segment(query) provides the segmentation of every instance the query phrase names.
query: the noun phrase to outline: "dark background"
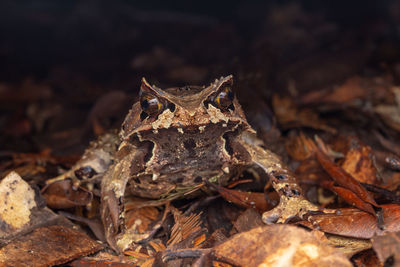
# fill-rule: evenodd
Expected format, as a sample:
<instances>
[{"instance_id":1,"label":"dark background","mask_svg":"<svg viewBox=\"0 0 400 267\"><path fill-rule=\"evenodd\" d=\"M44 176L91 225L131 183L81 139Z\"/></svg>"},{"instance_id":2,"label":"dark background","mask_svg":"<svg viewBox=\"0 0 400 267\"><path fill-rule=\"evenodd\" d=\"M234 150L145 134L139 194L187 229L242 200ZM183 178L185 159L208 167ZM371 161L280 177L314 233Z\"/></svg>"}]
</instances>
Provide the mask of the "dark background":
<instances>
[{"instance_id":1,"label":"dark background","mask_svg":"<svg viewBox=\"0 0 400 267\"><path fill-rule=\"evenodd\" d=\"M235 74L236 91L251 121L268 130L273 120L268 106L272 92L287 92L288 88L298 94L309 91L334 87L353 75L375 75L381 73L391 73L398 83L400 74L400 6L399 1L221 1L96 1L92 0L76 1L37 0L33 1L0 1L0 140L4 151L39 151L49 146L57 153L68 152L79 143L81 150L94 135L93 124L105 129L117 127L136 97L141 77L145 76L150 82L162 86L179 86L187 84L205 84L222 75Z\"/></svg>"}]
</instances>

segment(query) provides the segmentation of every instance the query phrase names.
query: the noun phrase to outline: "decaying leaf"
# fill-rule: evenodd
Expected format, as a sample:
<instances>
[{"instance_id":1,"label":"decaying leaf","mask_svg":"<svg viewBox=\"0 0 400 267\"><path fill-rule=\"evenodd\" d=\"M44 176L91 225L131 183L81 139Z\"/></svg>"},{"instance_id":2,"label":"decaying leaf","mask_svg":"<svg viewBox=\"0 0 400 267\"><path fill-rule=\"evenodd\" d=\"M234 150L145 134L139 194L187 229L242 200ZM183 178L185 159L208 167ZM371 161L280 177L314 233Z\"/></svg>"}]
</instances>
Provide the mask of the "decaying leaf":
<instances>
[{"instance_id":1,"label":"decaying leaf","mask_svg":"<svg viewBox=\"0 0 400 267\"><path fill-rule=\"evenodd\" d=\"M373 248L377 255L381 263L385 263L385 267L387 265L398 267L400 266L400 232L387 233L382 236L377 236L372 238L372 244Z\"/></svg>"},{"instance_id":2,"label":"decaying leaf","mask_svg":"<svg viewBox=\"0 0 400 267\"><path fill-rule=\"evenodd\" d=\"M72 225L61 217L55 214L45 206L44 202L28 184L15 172L12 172L1 181L0 186L0 245L6 244L12 241L12 239L31 231L37 227L49 224L57 223L65 225Z\"/></svg>"},{"instance_id":3,"label":"decaying leaf","mask_svg":"<svg viewBox=\"0 0 400 267\"><path fill-rule=\"evenodd\" d=\"M16 239L11 243L5 246L0 249L0 265L5 266L26 266L29 262L29 266L50 266L67 262L71 260L97 251L101 249L102 245L91 239L85 234L76 230L63 226L53 225L54 226L42 227L36 229L31 233Z\"/></svg>"},{"instance_id":4,"label":"decaying leaf","mask_svg":"<svg viewBox=\"0 0 400 267\"><path fill-rule=\"evenodd\" d=\"M260 213L271 209L273 206L271 203L267 202L264 193L250 192L243 192L241 191L228 189L214 184L209 184L213 187L216 188L221 196L229 202L231 202L239 206L246 208L252 208L257 209Z\"/></svg>"},{"instance_id":5,"label":"decaying leaf","mask_svg":"<svg viewBox=\"0 0 400 267\"><path fill-rule=\"evenodd\" d=\"M64 179L66 180L57 181L49 185L42 189L42 193L49 207L57 209L63 209L70 208L78 206L83 206L87 205L92 202L93 196L92 192L87 190L82 187L74 188L71 179Z\"/></svg>"},{"instance_id":6,"label":"decaying leaf","mask_svg":"<svg viewBox=\"0 0 400 267\"><path fill-rule=\"evenodd\" d=\"M375 201L365 188L356 180L353 177L340 167L330 160L328 156L324 154L321 150L317 150L316 155L318 160L324 169L330 176L340 187L335 188L338 194L343 193L343 197L348 203L377 216L376 211L380 209Z\"/></svg>"},{"instance_id":7,"label":"decaying leaf","mask_svg":"<svg viewBox=\"0 0 400 267\"><path fill-rule=\"evenodd\" d=\"M355 76L349 78L341 85L337 87L330 91L315 90L301 97L301 103L339 103L343 106L343 103L348 103L357 99L364 98L367 93L367 89L362 87L362 81L359 76Z\"/></svg>"},{"instance_id":8,"label":"decaying leaf","mask_svg":"<svg viewBox=\"0 0 400 267\"><path fill-rule=\"evenodd\" d=\"M364 183L373 184L377 184L377 171L374 165L373 155L371 147L365 145L361 145L350 149L347 153L344 161L341 165L344 170L360 182Z\"/></svg>"},{"instance_id":9,"label":"decaying leaf","mask_svg":"<svg viewBox=\"0 0 400 267\"><path fill-rule=\"evenodd\" d=\"M336 235L326 234L325 232L325 235L330 245L336 248L344 254L349 258L357 253L371 248L373 246L372 245L369 239L363 239L357 238L347 237Z\"/></svg>"},{"instance_id":10,"label":"decaying leaf","mask_svg":"<svg viewBox=\"0 0 400 267\"><path fill-rule=\"evenodd\" d=\"M262 226L264 225L263 221L262 221L260 213L259 213L252 208L249 208L239 216L233 223L233 224L235 228L238 232L242 232L250 230L253 228L257 227Z\"/></svg>"},{"instance_id":11,"label":"decaying leaf","mask_svg":"<svg viewBox=\"0 0 400 267\"><path fill-rule=\"evenodd\" d=\"M290 98L286 98L274 95L272 103L276 115L279 123L285 128L302 127L309 127L314 129L323 130L335 134L337 130L329 126L323 121L319 118L318 114L309 109L298 109L295 105Z\"/></svg>"},{"instance_id":12,"label":"decaying leaf","mask_svg":"<svg viewBox=\"0 0 400 267\"><path fill-rule=\"evenodd\" d=\"M376 254L372 249L368 249L357 254L352 257L352 261L354 265L354 267L386 267L388 266L381 264ZM389 266L392 266L390 263Z\"/></svg>"},{"instance_id":13,"label":"decaying leaf","mask_svg":"<svg viewBox=\"0 0 400 267\"><path fill-rule=\"evenodd\" d=\"M1 229L6 229L4 228L10 227L17 230L29 223L31 214L31 210L36 206L35 197L35 193L33 189L15 172L11 172L1 181L0 186L0 220L2 225Z\"/></svg>"},{"instance_id":14,"label":"decaying leaf","mask_svg":"<svg viewBox=\"0 0 400 267\"><path fill-rule=\"evenodd\" d=\"M227 241L219 245L214 248L214 253L217 259L222 260L235 266L352 266L345 256L326 243L322 242L311 233L303 229L294 226L286 225L272 225L266 226L258 227L249 231L235 235Z\"/></svg>"},{"instance_id":15,"label":"decaying leaf","mask_svg":"<svg viewBox=\"0 0 400 267\"><path fill-rule=\"evenodd\" d=\"M338 209L336 214L326 214L312 215L312 223L309 221L302 221L298 223L313 229L317 229L328 233L350 237L367 239L371 238L375 235L382 235L388 232L395 232L400 231L400 205L394 204L389 204L387 205L381 205L383 212L384 229L381 229L378 225L376 218L372 215L364 211L352 208L346 209Z\"/></svg>"},{"instance_id":16,"label":"decaying leaf","mask_svg":"<svg viewBox=\"0 0 400 267\"><path fill-rule=\"evenodd\" d=\"M144 208L140 208L132 210L127 211L125 217L126 215L126 223L127 227L130 227L135 224L136 226L135 230L136 229L139 233L143 233L150 230L151 224L158 218L160 213L157 208L153 207L142 207Z\"/></svg>"},{"instance_id":17,"label":"decaying leaf","mask_svg":"<svg viewBox=\"0 0 400 267\"><path fill-rule=\"evenodd\" d=\"M285 143L286 149L290 156L294 159L299 161L303 161L309 158L314 154L317 147L316 146L312 139L305 136L303 132L299 132L301 133L297 136L289 138L287 142Z\"/></svg>"}]
</instances>

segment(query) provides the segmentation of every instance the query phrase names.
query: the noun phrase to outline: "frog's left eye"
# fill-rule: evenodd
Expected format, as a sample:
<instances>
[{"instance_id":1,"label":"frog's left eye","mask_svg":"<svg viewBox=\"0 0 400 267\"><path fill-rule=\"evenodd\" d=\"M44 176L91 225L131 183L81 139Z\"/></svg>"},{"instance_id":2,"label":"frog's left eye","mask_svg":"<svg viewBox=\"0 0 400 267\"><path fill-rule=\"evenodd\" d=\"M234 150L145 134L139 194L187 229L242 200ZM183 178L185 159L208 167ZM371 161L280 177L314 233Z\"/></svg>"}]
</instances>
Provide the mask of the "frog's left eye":
<instances>
[{"instance_id":1,"label":"frog's left eye","mask_svg":"<svg viewBox=\"0 0 400 267\"><path fill-rule=\"evenodd\" d=\"M214 103L221 109L225 110L229 108L230 108L233 103L234 95L230 87L226 86L221 89L221 90L216 96L214 99Z\"/></svg>"},{"instance_id":2,"label":"frog's left eye","mask_svg":"<svg viewBox=\"0 0 400 267\"><path fill-rule=\"evenodd\" d=\"M160 114L164 109L164 105L157 97L150 94L141 92L140 95L140 103L142 110L143 111L141 116L142 118L143 119L148 116L154 117Z\"/></svg>"},{"instance_id":3,"label":"frog's left eye","mask_svg":"<svg viewBox=\"0 0 400 267\"><path fill-rule=\"evenodd\" d=\"M207 107L208 103L209 103L220 109L224 111L226 111L229 109L234 110L233 102L234 98L234 95L230 85L225 85L220 88L216 93L211 95L207 101L204 102Z\"/></svg>"}]
</instances>

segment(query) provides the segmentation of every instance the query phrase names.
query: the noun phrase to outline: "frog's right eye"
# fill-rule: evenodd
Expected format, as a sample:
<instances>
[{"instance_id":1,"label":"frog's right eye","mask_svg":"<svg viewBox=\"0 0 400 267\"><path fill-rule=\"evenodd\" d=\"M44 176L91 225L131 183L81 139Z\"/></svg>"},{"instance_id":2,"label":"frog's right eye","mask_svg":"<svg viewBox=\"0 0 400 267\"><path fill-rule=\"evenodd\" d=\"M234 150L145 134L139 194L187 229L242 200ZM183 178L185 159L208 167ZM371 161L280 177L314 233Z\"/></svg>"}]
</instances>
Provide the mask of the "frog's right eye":
<instances>
[{"instance_id":1,"label":"frog's right eye","mask_svg":"<svg viewBox=\"0 0 400 267\"><path fill-rule=\"evenodd\" d=\"M140 103L142 110L143 111L141 116L143 120L146 116L155 117L161 113L164 109L164 105L157 97L147 93L141 92L140 95Z\"/></svg>"}]
</instances>

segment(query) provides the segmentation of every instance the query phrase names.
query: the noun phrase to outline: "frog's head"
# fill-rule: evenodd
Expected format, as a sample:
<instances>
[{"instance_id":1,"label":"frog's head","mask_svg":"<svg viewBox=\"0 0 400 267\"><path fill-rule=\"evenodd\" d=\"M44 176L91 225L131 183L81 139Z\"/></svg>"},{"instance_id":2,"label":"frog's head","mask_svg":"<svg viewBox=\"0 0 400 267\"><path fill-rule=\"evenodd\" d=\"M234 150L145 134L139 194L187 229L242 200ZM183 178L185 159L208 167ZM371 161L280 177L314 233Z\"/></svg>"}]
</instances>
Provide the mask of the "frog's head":
<instances>
[{"instance_id":1,"label":"frog's head","mask_svg":"<svg viewBox=\"0 0 400 267\"><path fill-rule=\"evenodd\" d=\"M143 132L153 131L156 132L161 129L174 129L184 132L200 129L200 132L211 124L216 124L226 127L226 131L232 131L240 126L246 128L250 128L248 124L243 111L232 90L233 82L233 77L230 75L216 80L207 87L203 86L187 86L175 88L161 89L155 86L151 86L143 77L140 89L140 98L139 102L134 104L122 126L121 137L123 141L135 136L139 136Z\"/></svg>"}]
</instances>

